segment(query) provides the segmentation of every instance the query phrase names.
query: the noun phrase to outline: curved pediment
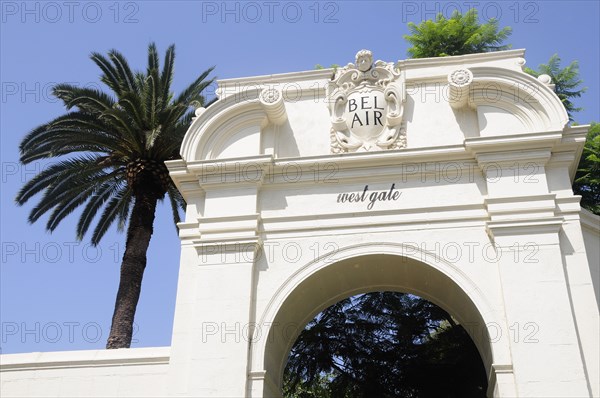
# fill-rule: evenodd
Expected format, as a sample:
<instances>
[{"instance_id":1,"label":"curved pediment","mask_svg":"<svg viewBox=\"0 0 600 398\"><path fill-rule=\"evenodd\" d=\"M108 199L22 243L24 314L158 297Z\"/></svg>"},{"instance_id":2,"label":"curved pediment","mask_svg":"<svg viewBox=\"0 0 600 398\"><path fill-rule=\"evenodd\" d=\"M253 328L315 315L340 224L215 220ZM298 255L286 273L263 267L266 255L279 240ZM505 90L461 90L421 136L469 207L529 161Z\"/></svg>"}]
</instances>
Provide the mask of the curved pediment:
<instances>
[{"instance_id":1,"label":"curved pediment","mask_svg":"<svg viewBox=\"0 0 600 398\"><path fill-rule=\"evenodd\" d=\"M473 73L473 87L470 91L469 105L479 111L480 136L502 134L502 132L510 131L514 134L528 132L555 131L562 130L568 122L568 115L560 100L552 90L550 86L524 72L516 72L502 67L474 67L469 70ZM519 121L521 129L515 122Z\"/></svg>"},{"instance_id":2,"label":"curved pediment","mask_svg":"<svg viewBox=\"0 0 600 398\"><path fill-rule=\"evenodd\" d=\"M568 122L568 115L546 76L537 79L522 71L524 50L517 50L441 58L404 60L394 63L373 60L370 51L360 50L356 61L336 70L318 70L260 77L224 80L219 82L218 94L220 99L208 108L199 110L183 141L180 155L188 162L270 155L275 158L319 156L337 153L365 152L462 145L465 139L563 130Z\"/></svg>"},{"instance_id":3,"label":"curved pediment","mask_svg":"<svg viewBox=\"0 0 600 398\"><path fill-rule=\"evenodd\" d=\"M258 97L260 91L259 89L245 91L246 97L240 100L240 97L232 96L221 99L202 112L197 112L197 116L190 127L183 140L181 154L183 159L187 161L217 159L221 155L235 155L230 157L235 157L237 145L242 156L245 151L255 154L257 150L260 137L260 129L266 118L266 115L259 104Z\"/></svg>"}]
</instances>

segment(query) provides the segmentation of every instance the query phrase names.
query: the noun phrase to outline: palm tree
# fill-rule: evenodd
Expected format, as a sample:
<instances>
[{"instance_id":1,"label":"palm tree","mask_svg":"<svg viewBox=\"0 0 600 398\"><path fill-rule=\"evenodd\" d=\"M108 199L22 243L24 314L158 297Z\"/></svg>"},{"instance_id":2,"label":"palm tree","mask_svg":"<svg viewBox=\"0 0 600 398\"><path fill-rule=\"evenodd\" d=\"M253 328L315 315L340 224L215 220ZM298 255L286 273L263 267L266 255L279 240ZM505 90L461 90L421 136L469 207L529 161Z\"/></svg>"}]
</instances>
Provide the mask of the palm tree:
<instances>
[{"instance_id":1,"label":"palm tree","mask_svg":"<svg viewBox=\"0 0 600 398\"><path fill-rule=\"evenodd\" d=\"M83 88L67 84L59 84L53 87L53 94L61 100L69 112L32 130L20 144L20 161L24 164L40 159L58 158L56 163L41 172L23 186L15 199L20 206L43 190L43 195L29 215L28 222L33 223L46 213L50 213L46 226L47 230L53 231L65 217L84 204L76 229L78 239L82 240L100 209L101 214L92 232L91 243L97 245L114 221L122 232L128 223L126 246L122 261L119 285L107 348L125 348L130 346L135 312L141 290L141 285L147 259L147 251L153 231L156 203L168 195L175 223L180 222L179 211L186 203L170 179L164 161L179 158L179 149L184 135L194 115L194 107L206 105L202 93L215 79L208 77L214 67L208 69L176 97L170 91L173 75L175 52L173 44L166 52L162 71L155 43L150 43L148 50L148 64L145 72L135 72L131 70L124 56L116 50L109 51L107 57L93 52L90 59L102 70L101 80L113 94L90 88Z\"/></svg>"}]
</instances>

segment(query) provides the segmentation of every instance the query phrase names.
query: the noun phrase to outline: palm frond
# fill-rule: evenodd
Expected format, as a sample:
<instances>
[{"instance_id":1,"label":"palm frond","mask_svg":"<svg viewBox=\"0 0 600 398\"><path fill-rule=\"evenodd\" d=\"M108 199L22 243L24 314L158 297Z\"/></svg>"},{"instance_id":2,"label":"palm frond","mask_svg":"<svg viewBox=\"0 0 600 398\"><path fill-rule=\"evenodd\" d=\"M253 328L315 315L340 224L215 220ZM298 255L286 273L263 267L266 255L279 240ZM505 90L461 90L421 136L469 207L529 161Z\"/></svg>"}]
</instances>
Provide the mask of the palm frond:
<instances>
[{"instance_id":1,"label":"palm frond","mask_svg":"<svg viewBox=\"0 0 600 398\"><path fill-rule=\"evenodd\" d=\"M191 101L196 97L205 89L214 82L214 78L206 80L210 73L214 70L214 66L204 71L197 79L179 94L174 101L174 103L187 105L189 106Z\"/></svg>"},{"instance_id":2,"label":"palm frond","mask_svg":"<svg viewBox=\"0 0 600 398\"><path fill-rule=\"evenodd\" d=\"M125 111L118 109L111 109L104 112L102 120L114 124L122 135L120 138L126 142L131 150L132 153L142 154L144 146L142 142L143 138L138 130L135 130L131 122L131 118Z\"/></svg>"},{"instance_id":3,"label":"palm frond","mask_svg":"<svg viewBox=\"0 0 600 398\"><path fill-rule=\"evenodd\" d=\"M119 180L113 179L114 173L106 174L91 181L88 179L89 183L74 191L71 195L67 195L56 205L47 222L46 228L50 231L53 231L65 217L72 213L74 210L85 202L93 198L94 193L98 190L99 182L102 181L107 181L108 184L117 185L118 181ZM105 183L99 186L101 187L107 183Z\"/></svg>"},{"instance_id":4,"label":"palm frond","mask_svg":"<svg viewBox=\"0 0 600 398\"><path fill-rule=\"evenodd\" d=\"M157 50L156 45L155 43L150 43L148 47L148 56L147 75L151 75L153 70L159 70L159 59Z\"/></svg>"},{"instance_id":5,"label":"palm frond","mask_svg":"<svg viewBox=\"0 0 600 398\"><path fill-rule=\"evenodd\" d=\"M160 79L162 91L161 96L165 102L165 103L169 103L170 99L170 90L173 78L174 63L175 57L175 48L173 44L166 50L163 68Z\"/></svg>"},{"instance_id":6,"label":"palm frond","mask_svg":"<svg viewBox=\"0 0 600 398\"><path fill-rule=\"evenodd\" d=\"M17 195L16 200L19 205L23 205L30 198L42 190L50 188L54 185L59 183L65 179L67 175L84 175L91 172L96 172L103 169L98 164L98 158L94 156L83 156L58 162L46 168L26 183L20 190Z\"/></svg>"},{"instance_id":7,"label":"palm frond","mask_svg":"<svg viewBox=\"0 0 600 398\"><path fill-rule=\"evenodd\" d=\"M99 186L97 188L93 193L82 213L77 224L77 238L81 241L88 230L90 225L101 206L123 187L123 183L117 179L110 181L110 180Z\"/></svg>"},{"instance_id":8,"label":"palm frond","mask_svg":"<svg viewBox=\"0 0 600 398\"><path fill-rule=\"evenodd\" d=\"M119 104L123 109L130 117L135 127L139 130L143 130L148 128L147 123L144 112L144 105L143 105L139 95L131 92L127 92L120 97Z\"/></svg>"},{"instance_id":9,"label":"palm frond","mask_svg":"<svg viewBox=\"0 0 600 398\"><path fill-rule=\"evenodd\" d=\"M112 196L112 197L106 206L100 218L100 219L93 232L91 241L93 245L97 245L110 227L119 216L124 212L124 208L129 208L133 196L130 187L125 186Z\"/></svg>"},{"instance_id":10,"label":"palm frond","mask_svg":"<svg viewBox=\"0 0 600 398\"><path fill-rule=\"evenodd\" d=\"M33 223L39 219L40 217L53 208L63 203L69 202L81 193L84 195L90 195L96 186L115 177L115 173L106 171L100 166L79 170L73 173L64 172L61 179L55 179L46 184L44 194L38 203L31 211L29 217L29 222Z\"/></svg>"},{"instance_id":11,"label":"palm frond","mask_svg":"<svg viewBox=\"0 0 600 398\"><path fill-rule=\"evenodd\" d=\"M158 100L157 96L159 91L159 82L153 73L146 78L146 84L144 93L145 107L146 112L145 117L148 123L149 128L153 128L156 126L156 122L158 106Z\"/></svg>"},{"instance_id":12,"label":"palm frond","mask_svg":"<svg viewBox=\"0 0 600 398\"><path fill-rule=\"evenodd\" d=\"M46 228L51 231L78 208L82 208L76 229L78 239L82 239L97 218L91 239L93 244L97 244L115 220L120 231L127 225L135 195L151 194L161 199L167 192L175 223L180 220L179 210L184 208L184 200L171 182L165 183L166 169L160 166L163 161L177 158L182 140L195 112L190 106L193 102L204 104L202 93L213 81L209 76L213 68L205 71L173 101L172 86L175 54L174 45L167 49L161 70L156 44L151 43L148 48L148 64L145 72L133 71L124 56L116 50L109 51L107 55L92 53L90 58L101 70L100 80L109 88L110 92L63 83L53 87L53 94L62 101L68 112L32 130L24 137L19 146L21 163L44 159L55 160L22 187L15 199L20 206L35 196L41 195L29 215L29 222L35 222L48 213Z\"/></svg>"},{"instance_id":13,"label":"palm frond","mask_svg":"<svg viewBox=\"0 0 600 398\"><path fill-rule=\"evenodd\" d=\"M172 183L168 189L168 194L171 207L174 224L177 225L181 220L179 210L185 211L185 201L180 193Z\"/></svg>"},{"instance_id":14,"label":"palm frond","mask_svg":"<svg viewBox=\"0 0 600 398\"><path fill-rule=\"evenodd\" d=\"M53 95L62 100L66 108L69 110L74 107L76 107L85 112L91 114L101 114L105 109L110 109L114 106L115 102L110 96L100 90L89 88L76 86L68 84L58 84L52 88Z\"/></svg>"},{"instance_id":15,"label":"palm frond","mask_svg":"<svg viewBox=\"0 0 600 398\"><path fill-rule=\"evenodd\" d=\"M87 145L91 151L94 146L99 152L127 152L127 147L122 138L121 132L102 119L82 112L72 112L59 117L48 123L37 127L25 136L20 145L21 161L25 164L37 159L60 156L65 153L67 147L79 148L84 149Z\"/></svg>"},{"instance_id":16,"label":"palm frond","mask_svg":"<svg viewBox=\"0 0 600 398\"><path fill-rule=\"evenodd\" d=\"M109 57L113 64L117 73L117 78L118 78L122 88L125 91L130 91L137 92L136 80L132 71L129 66L127 61L123 55L115 49L109 51Z\"/></svg>"},{"instance_id":17,"label":"palm frond","mask_svg":"<svg viewBox=\"0 0 600 398\"><path fill-rule=\"evenodd\" d=\"M122 93L123 87L118 77L118 73L108 58L101 54L96 52L93 52L90 57L95 64L100 68L103 73L99 79L110 88L114 92L119 96Z\"/></svg>"}]
</instances>

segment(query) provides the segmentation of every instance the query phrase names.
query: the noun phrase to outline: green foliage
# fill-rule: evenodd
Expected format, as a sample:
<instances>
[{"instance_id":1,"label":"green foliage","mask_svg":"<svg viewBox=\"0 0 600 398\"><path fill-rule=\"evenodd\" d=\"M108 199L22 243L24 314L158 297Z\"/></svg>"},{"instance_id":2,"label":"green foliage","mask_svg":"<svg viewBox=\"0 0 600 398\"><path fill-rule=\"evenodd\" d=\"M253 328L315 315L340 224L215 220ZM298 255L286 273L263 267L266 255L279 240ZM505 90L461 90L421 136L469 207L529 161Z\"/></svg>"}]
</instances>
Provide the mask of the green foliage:
<instances>
[{"instance_id":1,"label":"green foliage","mask_svg":"<svg viewBox=\"0 0 600 398\"><path fill-rule=\"evenodd\" d=\"M315 66L315 70L327 69L323 66L324 65L319 64L316 64ZM338 64L332 64L327 68L330 68L336 70L340 67L339 66Z\"/></svg>"},{"instance_id":2,"label":"green foliage","mask_svg":"<svg viewBox=\"0 0 600 398\"><path fill-rule=\"evenodd\" d=\"M333 80L334 80L336 74L339 67L339 65L337 64L331 64L329 67L329 69L333 69L333 72L330 79ZM315 70L319 70L326 69L325 67L320 64L316 64L315 66Z\"/></svg>"},{"instance_id":3,"label":"green foliage","mask_svg":"<svg viewBox=\"0 0 600 398\"><path fill-rule=\"evenodd\" d=\"M459 11L454 11L449 19L445 17L440 12L436 17L435 21L431 20L422 21L418 25L412 22L407 23L411 34L402 36L413 46L408 49L408 54L414 58L450 56L486 52L509 49L509 45L501 45L511 33L511 27L505 27L499 30L498 20L490 19L487 23L479 24L477 10L473 8L463 15Z\"/></svg>"},{"instance_id":4,"label":"green foliage","mask_svg":"<svg viewBox=\"0 0 600 398\"><path fill-rule=\"evenodd\" d=\"M332 376L331 375L323 374L316 375L314 379L310 383L302 382L296 382L292 388L292 383L294 383L294 378L288 371L284 375L284 388L287 392L283 395L287 398L335 398L329 388L329 383L331 382ZM349 396L334 396L337 398L353 398Z\"/></svg>"},{"instance_id":5,"label":"green foliage","mask_svg":"<svg viewBox=\"0 0 600 398\"><path fill-rule=\"evenodd\" d=\"M92 243L97 244L111 225L116 221L120 230L125 227L136 192L136 176L141 173L152 174L152 178L142 179L156 184L159 198L168 193L175 223L179 221L179 209L184 207L184 200L168 176L164 161L178 158L181 142L194 114L194 104L205 104L202 92L213 82L208 77L213 68L206 70L176 98L171 91L175 53L174 45L167 49L161 70L156 46L152 43L148 48L148 66L144 72L133 72L123 54L115 50L109 51L107 56L97 53L91 54L91 59L102 71L100 79L113 92L107 93L93 88L83 88L68 84L59 84L53 87L53 95L60 99L68 112L34 129L24 137L20 145L21 162L25 164L42 159L55 159L54 163L25 184L16 197L17 204L22 205L38 193L44 194L30 213L29 222L33 223L45 214L50 213L46 228L52 232L64 218L80 206L84 206L77 227L77 238L83 239L97 213L101 212L92 236ZM143 184L137 183L141 190Z\"/></svg>"},{"instance_id":6,"label":"green foliage","mask_svg":"<svg viewBox=\"0 0 600 398\"><path fill-rule=\"evenodd\" d=\"M583 151L573 185L574 193L582 196L581 206L600 216L600 124L592 123L586 139ZM581 86L583 82L579 76L579 66L577 61L572 61L568 66L561 68L561 58L556 53L550 57L547 64L539 65L537 71L526 67L524 71L535 77L545 74L551 77L555 92L563 104L569 116L569 120L573 122L573 114L583 109L580 107L576 107L571 99L581 97L587 88Z\"/></svg>"},{"instance_id":7,"label":"green foliage","mask_svg":"<svg viewBox=\"0 0 600 398\"><path fill-rule=\"evenodd\" d=\"M535 77L545 74L550 76L555 87L555 92L563 104L569 116L569 120L573 122L573 113L583 110L579 107L576 107L571 100L573 98L579 98L586 91L586 87L579 88L583 81L579 78L579 68L578 61L573 61L567 66L563 68L560 67L561 59L557 54L552 55L547 64L540 64L537 71L526 67L524 71Z\"/></svg>"},{"instance_id":8,"label":"green foliage","mask_svg":"<svg viewBox=\"0 0 600 398\"><path fill-rule=\"evenodd\" d=\"M581 206L600 216L600 123L592 123L589 131L575 178L573 189L574 193L582 196L581 202Z\"/></svg>"},{"instance_id":9,"label":"green foliage","mask_svg":"<svg viewBox=\"0 0 600 398\"><path fill-rule=\"evenodd\" d=\"M485 397L487 382L485 371L477 350L465 330L444 311L430 302L408 294L389 292L376 292L352 297L338 302L321 313L303 330L292 348L284 376L284 396L293 398L324 397L348 398L373 397L383 398L390 397Z\"/></svg>"}]
</instances>

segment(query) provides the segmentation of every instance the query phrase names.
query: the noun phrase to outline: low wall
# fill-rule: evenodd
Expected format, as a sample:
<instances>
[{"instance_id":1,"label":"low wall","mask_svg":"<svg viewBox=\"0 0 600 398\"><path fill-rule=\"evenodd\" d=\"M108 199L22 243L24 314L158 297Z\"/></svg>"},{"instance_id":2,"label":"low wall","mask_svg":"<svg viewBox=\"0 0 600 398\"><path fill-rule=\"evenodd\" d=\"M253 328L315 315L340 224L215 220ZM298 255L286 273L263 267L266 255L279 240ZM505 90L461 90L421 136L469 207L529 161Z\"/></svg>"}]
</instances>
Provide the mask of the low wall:
<instances>
[{"instance_id":1,"label":"low wall","mask_svg":"<svg viewBox=\"0 0 600 398\"><path fill-rule=\"evenodd\" d=\"M2 397L40 396L71 397L83 397L92 396L115 397L165 396L167 392L166 378L170 355L170 347L154 347L116 350L98 350L51 352L39 352L20 354L0 355L0 377Z\"/></svg>"}]
</instances>

